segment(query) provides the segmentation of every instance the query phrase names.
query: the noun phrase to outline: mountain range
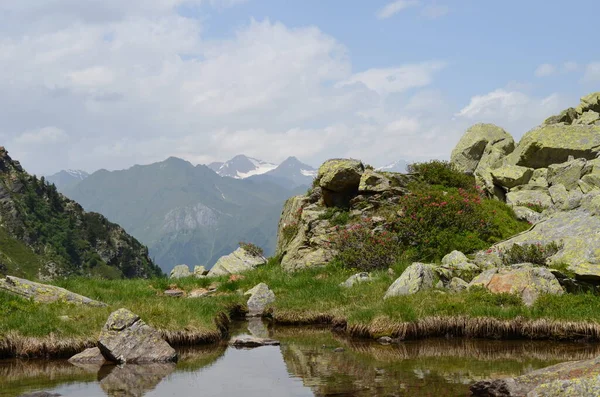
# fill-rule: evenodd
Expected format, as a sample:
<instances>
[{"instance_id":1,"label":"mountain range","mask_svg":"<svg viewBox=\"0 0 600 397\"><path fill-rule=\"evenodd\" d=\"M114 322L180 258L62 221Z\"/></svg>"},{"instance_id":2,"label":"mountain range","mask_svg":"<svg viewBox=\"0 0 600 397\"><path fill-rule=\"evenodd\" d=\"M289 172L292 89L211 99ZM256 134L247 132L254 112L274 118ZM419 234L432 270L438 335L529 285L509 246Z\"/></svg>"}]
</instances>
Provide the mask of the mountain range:
<instances>
[{"instance_id":1,"label":"mountain range","mask_svg":"<svg viewBox=\"0 0 600 397\"><path fill-rule=\"evenodd\" d=\"M84 171L80 170L63 170L56 173L45 177L48 182L53 184L60 190L66 188L75 184L87 178L90 174Z\"/></svg>"}]
</instances>

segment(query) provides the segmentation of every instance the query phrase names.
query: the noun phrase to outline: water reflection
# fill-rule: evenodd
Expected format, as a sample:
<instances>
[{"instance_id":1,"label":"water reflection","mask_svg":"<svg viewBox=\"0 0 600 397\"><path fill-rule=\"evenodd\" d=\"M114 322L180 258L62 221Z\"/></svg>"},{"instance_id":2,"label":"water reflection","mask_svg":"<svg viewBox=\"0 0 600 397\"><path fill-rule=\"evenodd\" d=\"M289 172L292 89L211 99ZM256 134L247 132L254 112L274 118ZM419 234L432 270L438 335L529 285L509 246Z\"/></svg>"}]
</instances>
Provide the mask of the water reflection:
<instances>
[{"instance_id":1,"label":"water reflection","mask_svg":"<svg viewBox=\"0 0 600 397\"><path fill-rule=\"evenodd\" d=\"M176 365L77 367L63 361L12 361L0 362L0 396L13 396L28 392L43 390L68 396L186 396L190 395L217 396L242 395L246 397L261 396L409 396L453 396L468 395L468 385L480 379L507 376L515 376L562 361L588 359L600 355L600 345L554 343L550 342L512 342L467 340L433 340L406 342L399 345L382 346L377 343L345 339L325 330L303 328L267 327L260 320L241 324L236 332L281 340L281 347L266 347L250 350L229 349L224 345L180 350L180 362Z\"/></svg>"}]
</instances>

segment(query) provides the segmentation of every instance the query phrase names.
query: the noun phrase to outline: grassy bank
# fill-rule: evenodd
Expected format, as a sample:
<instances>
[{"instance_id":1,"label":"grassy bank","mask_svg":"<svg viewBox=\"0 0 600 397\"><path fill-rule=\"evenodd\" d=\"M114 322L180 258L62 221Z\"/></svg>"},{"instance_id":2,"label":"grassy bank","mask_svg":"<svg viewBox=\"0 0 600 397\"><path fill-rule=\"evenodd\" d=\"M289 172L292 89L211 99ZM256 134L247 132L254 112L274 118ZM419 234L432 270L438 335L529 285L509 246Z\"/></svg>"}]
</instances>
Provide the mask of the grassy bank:
<instances>
[{"instance_id":1,"label":"grassy bank","mask_svg":"<svg viewBox=\"0 0 600 397\"><path fill-rule=\"evenodd\" d=\"M243 307L246 299L241 293L260 282L266 282L278 297L272 312L273 319L280 324L329 324L335 329L353 336L374 338L386 335L406 339L440 336L457 336L491 338L569 339L600 340L600 296L590 294L543 296L531 307L525 307L517 296L506 294L493 295L482 289L452 294L439 291L430 291L383 301L384 292L404 268L396 265L394 276L382 271L373 273L373 282L360 284L348 289L339 286L353 271L333 266L290 274L285 272L275 263L271 263L234 281L224 277L218 279L148 280L117 280L69 279L55 283L70 290L107 303L107 308L81 307L62 303L39 304L0 292L0 356L28 355L43 356L65 356L94 343L102 326L111 312L122 307L130 309L151 325L162 331L166 339L174 345L210 343L221 339L226 334L228 318L236 307ZM207 287L215 281L220 284L214 296L194 299L166 297L162 292L170 286L177 286L188 293L194 289Z\"/></svg>"}]
</instances>

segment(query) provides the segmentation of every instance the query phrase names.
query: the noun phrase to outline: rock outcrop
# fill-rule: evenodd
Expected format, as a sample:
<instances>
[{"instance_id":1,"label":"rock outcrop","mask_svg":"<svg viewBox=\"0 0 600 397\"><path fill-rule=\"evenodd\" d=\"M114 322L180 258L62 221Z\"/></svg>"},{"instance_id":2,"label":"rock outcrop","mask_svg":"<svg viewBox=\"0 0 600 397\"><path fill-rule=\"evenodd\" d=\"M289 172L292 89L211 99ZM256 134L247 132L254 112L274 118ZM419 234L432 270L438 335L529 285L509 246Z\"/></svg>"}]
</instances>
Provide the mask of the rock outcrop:
<instances>
[{"instance_id":1,"label":"rock outcrop","mask_svg":"<svg viewBox=\"0 0 600 397\"><path fill-rule=\"evenodd\" d=\"M580 397L590 397L600 395L600 359L594 359L562 363L534 371L520 377L481 381L471 386L472 395L476 397L552 397L557 396Z\"/></svg>"},{"instance_id":2,"label":"rock outcrop","mask_svg":"<svg viewBox=\"0 0 600 397\"><path fill-rule=\"evenodd\" d=\"M100 334L98 346L103 355L107 360L120 363L142 363L173 362L177 360L177 354L173 348L164 340L158 331L148 325L135 314L126 309L119 309L110 315Z\"/></svg>"},{"instance_id":3,"label":"rock outcrop","mask_svg":"<svg viewBox=\"0 0 600 397\"><path fill-rule=\"evenodd\" d=\"M42 303L50 303L59 301L88 306L103 307L107 306L105 303L99 302L59 287L38 283L16 277L8 276L4 279L0 279L0 289L8 292L17 295Z\"/></svg>"},{"instance_id":4,"label":"rock outcrop","mask_svg":"<svg viewBox=\"0 0 600 397\"><path fill-rule=\"evenodd\" d=\"M174 279L186 278L192 276L192 274L189 269L188 265L182 264L183 265L178 265L176 266L171 270L169 278Z\"/></svg>"},{"instance_id":5,"label":"rock outcrop","mask_svg":"<svg viewBox=\"0 0 600 397\"><path fill-rule=\"evenodd\" d=\"M244 273L266 263L266 259L262 256L251 253L240 247L231 254L221 257L208 273L207 277L214 277Z\"/></svg>"},{"instance_id":6,"label":"rock outcrop","mask_svg":"<svg viewBox=\"0 0 600 397\"><path fill-rule=\"evenodd\" d=\"M554 274L549 269L542 267L537 267L527 264L516 265L506 268L494 268L485 271L472 280L468 287L481 286L493 293L505 293L518 294L522 299L524 304L528 306L532 306L541 294L563 295L564 291Z\"/></svg>"}]
</instances>

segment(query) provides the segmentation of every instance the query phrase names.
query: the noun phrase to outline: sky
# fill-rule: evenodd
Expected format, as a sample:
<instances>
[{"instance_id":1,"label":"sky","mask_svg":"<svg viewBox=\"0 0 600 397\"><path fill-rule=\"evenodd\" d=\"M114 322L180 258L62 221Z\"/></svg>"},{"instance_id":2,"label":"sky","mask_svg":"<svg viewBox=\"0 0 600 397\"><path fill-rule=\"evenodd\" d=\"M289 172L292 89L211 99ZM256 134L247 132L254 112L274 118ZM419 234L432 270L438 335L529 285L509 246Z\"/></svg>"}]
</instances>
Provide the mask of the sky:
<instances>
[{"instance_id":1,"label":"sky","mask_svg":"<svg viewBox=\"0 0 600 397\"><path fill-rule=\"evenodd\" d=\"M196 164L226 160L240 153L275 163L293 155L314 167L331 157L354 157L379 167L397 160L418 161L434 158L446 159L468 126L480 122L494 122L518 138L549 116L578 103L580 97L600 89L600 52L594 49L600 3L595 0L564 1L530 0L481 1L477 0L187 0L0 0L0 143L31 173L50 174L62 169L121 169L177 156Z\"/></svg>"}]
</instances>

